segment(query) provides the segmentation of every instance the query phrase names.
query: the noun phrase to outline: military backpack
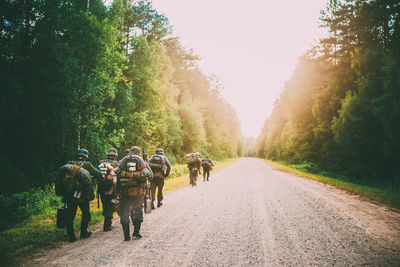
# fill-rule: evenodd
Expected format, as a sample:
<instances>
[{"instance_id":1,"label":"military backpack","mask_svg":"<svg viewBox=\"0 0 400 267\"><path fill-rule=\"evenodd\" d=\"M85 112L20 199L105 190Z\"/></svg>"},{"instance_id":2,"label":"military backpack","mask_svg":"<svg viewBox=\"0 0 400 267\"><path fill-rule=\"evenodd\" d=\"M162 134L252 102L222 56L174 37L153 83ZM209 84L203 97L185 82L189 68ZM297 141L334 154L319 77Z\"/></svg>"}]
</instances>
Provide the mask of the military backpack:
<instances>
[{"instance_id":1,"label":"military backpack","mask_svg":"<svg viewBox=\"0 0 400 267\"><path fill-rule=\"evenodd\" d=\"M122 170L120 174L119 183L120 181L120 187L123 195L132 196L136 197L141 196L143 197L144 193L143 183L141 175L141 170L146 166L140 166L140 161L138 157L134 155L131 155L127 157L126 166L119 166Z\"/></svg>"},{"instance_id":2,"label":"military backpack","mask_svg":"<svg viewBox=\"0 0 400 267\"><path fill-rule=\"evenodd\" d=\"M94 199L94 192L92 184L92 180L90 175L88 171L82 167L84 163L78 161L71 164L66 164L61 167L57 176L56 185L56 194L62 196L66 196L71 197L71 200L78 203L85 201L89 201Z\"/></svg>"},{"instance_id":3,"label":"military backpack","mask_svg":"<svg viewBox=\"0 0 400 267\"><path fill-rule=\"evenodd\" d=\"M159 177L163 178L164 177L163 172L164 171L167 169L165 160L163 156L162 155L154 154L149 161L150 168L151 168L154 174L154 177Z\"/></svg>"},{"instance_id":4,"label":"military backpack","mask_svg":"<svg viewBox=\"0 0 400 267\"><path fill-rule=\"evenodd\" d=\"M110 195L113 193L117 179L115 174L114 169L116 166L116 164L112 162L106 160L102 161L101 161L99 166L98 167L99 169L103 174L104 179L99 184L99 190L105 194L106 195Z\"/></svg>"}]
</instances>

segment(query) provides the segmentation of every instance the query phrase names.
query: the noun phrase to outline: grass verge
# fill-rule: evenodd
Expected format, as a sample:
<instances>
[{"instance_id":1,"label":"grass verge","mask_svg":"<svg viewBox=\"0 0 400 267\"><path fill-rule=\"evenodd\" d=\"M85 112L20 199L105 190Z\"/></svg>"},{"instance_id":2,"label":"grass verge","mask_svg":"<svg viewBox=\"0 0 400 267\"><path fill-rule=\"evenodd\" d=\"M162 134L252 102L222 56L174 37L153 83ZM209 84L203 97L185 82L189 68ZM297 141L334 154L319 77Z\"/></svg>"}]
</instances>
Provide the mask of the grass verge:
<instances>
[{"instance_id":1,"label":"grass verge","mask_svg":"<svg viewBox=\"0 0 400 267\"><path fill-rule=\"evenodd\" d=\"M61 205L60 197L55 196L54 190L49 190L45 192L47 195L52 194L49 198L58 200L52 203L40 204L34 208L41 209L23 221L12 227L0 232L0 265L16 265L20 261L36 253L65 244L66 239L66 229L56 229L56 208ZM169 178L167 179L164 187L164 191L172 191L188 184L189 180L188 171L186 165L174 165ZM97 200L91 202L91 213L92 217L90 226L100 223L103 219L101 201L99 209L97 206ZM216 162L216 166L213 171L214 173L227 167L239 160L239 158ZM77 232L80 227L81 213L79 208L74 223L74 228Z\"/></svg>"},{"instance_id":2,"label":"grass verge","mask_svg":"<svg viewBox=\"0 0 400 267\"><path fill-rule=\"evenodd\" d=\"M343 189L349 192L354 193L372 200L380 202L394 208L400 209L400 194L399 190L394 187L390 185L378 186L366 185L361 182L358 183L354 181L346 181L340 178L329 177L311 173L296 169L296 165L289 165L283 162L275 162L268 160L263 159L278 169L289 172L311 179Z\"/></svg>"}]
</instances>

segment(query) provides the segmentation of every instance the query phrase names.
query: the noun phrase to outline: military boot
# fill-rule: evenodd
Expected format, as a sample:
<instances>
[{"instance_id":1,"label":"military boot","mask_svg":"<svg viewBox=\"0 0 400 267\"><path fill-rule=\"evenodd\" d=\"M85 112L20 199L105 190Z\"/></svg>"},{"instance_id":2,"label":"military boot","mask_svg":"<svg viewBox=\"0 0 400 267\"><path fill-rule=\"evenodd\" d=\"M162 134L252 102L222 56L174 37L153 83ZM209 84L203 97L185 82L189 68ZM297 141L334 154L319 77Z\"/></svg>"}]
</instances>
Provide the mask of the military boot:
<instances>
[{"instance_id":1,"label":"military boot","mask_svg":"<svg viewBox=\"0 0 400 267\"><path fill-rule=\"evenodd\" d=\"M74 232L73 227L74 226L68 226L67 228L68 240L69 242L73 242L77 241L77 239Z\"/></svg>"},{"instance_id":2,"label":"military boot","mask_svg":"<svg viewBox=\"0 0 400 267\"><path fill-rule=\"evenodd\" d=\"M124 241L130 241L129 224L124 224L122 225L124 236Z\"/></svg>"},{"instance_id":3,"label":"military boot","mask_svg":"<svg viewBox=\"0 0 400 267\"><path fill-rule=\"evenodd\" d=\"M106 232L111 231L111 227L112 221L111 217L105 217L104 222L103 228L104 232Z\"/></svg>"},{"instance_id":4,"label":"military boot","mask_svg":"<svg viewBox=\"0 0 400 267\"><path fill-rule=\"evenodd\" d=\"M80 238L89 238L92 234L92 232L91 231L87 231L88 226L88 222L81 222L81 227Z\"/></svg>"},{"instance_id":5,"label":"military boot","mask_svg":"<svg viewBox=\"0 0 400 267\"><path fill-rule=\"evenodd\" d=\"M132 237L136 237L138 239L142 238L142 237L139 232L140 230L141 225L141 221L135 221L134 226L134 231Z\"/></svg>"}]
</instances>

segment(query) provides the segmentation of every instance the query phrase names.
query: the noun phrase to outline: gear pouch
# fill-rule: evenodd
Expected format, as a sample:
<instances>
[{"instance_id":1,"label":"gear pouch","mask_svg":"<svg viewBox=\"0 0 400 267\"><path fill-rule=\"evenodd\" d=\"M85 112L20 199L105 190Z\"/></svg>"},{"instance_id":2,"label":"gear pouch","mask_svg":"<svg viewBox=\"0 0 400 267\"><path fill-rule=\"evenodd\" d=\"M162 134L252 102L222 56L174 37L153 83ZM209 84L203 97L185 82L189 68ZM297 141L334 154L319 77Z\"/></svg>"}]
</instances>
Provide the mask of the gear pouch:
<instances>
[{"instance_id":1,"label":"gear pouch","mask_svg":"<svg viewBox=\"0 0 400 267\"><path fill-rule=\"evenodd\" d=\"M136 162L128 162L127 165L128 171L131 172L135 172L137 169Z\"/></svg>"}]
</instances>

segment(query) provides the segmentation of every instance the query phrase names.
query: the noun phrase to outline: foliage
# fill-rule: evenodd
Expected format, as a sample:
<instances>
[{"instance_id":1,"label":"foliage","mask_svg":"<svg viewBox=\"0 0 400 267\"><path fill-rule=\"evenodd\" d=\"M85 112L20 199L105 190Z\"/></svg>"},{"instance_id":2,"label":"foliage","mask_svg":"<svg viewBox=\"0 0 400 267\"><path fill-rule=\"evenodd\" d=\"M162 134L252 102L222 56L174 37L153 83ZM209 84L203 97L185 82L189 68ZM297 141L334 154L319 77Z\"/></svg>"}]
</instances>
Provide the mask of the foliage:
<instances>
[{"instance_id":1,"label":"foliage","mask_svg":"<svg viewBox=\"0 0 400 267\"><path fill-rule=\"evenodd\" d=\"M166 17L153 8L150 1L115 0L109 8L101 0L91 0L88 7L86 2L74 0L34 1L2 1L0 8L2 12L0 19L0 69L1 73L0 82L4 90L0 103L0 134L1 146L4 152L0 158L7 166L0 180L0 194L28 191L32 187L42 187L54 182L56 170L67 161L73 159L78 148L83 147L89 150L90 160L95 164L104 157L108 147L115 147L124 155L125 149L138 144L148 153L152 154L157 147L162 147L173 162L182 161L185 153L197 150L218 158L234 157L240 152L241 134L237 115L218 93L218 88L198 69L198 57L181 46L177 38L172 36L172 27Z\"/></svg>"},{"instance_id":2,"label":"foliage","mask_svg":"<svg viewBox=\"0 0 400 267\"><path fill-rule=\"evenodd\" d=\"M271 117L267 119L257 142L257 152L259 156L275 160L281 160L294 164L312 164L312 170L324 170L346 177L353 177L357 180L377 184L400 184L400 166L397 161L400 150L400 126L399 122L400 108L400 54L398 48L400 44L400 2L387 0L380 1L346 0L344 1L330 1L322 17L323 25L329 29L331 34L301 58L291 79L286 83L284 91L276 102Z\"/></svg>"}]
</instances>

